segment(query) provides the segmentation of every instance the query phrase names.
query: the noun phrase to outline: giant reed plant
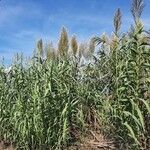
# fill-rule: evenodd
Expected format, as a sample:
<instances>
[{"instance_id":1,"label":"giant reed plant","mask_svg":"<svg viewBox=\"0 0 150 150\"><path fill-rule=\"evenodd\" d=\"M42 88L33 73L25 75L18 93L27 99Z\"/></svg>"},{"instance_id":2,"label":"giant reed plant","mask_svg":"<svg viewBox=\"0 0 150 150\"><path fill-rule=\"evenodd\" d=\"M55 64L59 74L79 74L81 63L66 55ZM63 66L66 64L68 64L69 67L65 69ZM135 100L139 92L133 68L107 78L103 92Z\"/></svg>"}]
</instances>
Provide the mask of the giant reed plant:
<instances>
[{"instance_id":1,"label":"giant reed plant","mask_svg":"<svg viewBox=\"0 0 150 150\"><path fill-rule=\"evenodd\" d=\"M87 109L88 108L86 100L91 99L90 93L88 91L88 86L83 85L83 82L79 81L77 76L79 72L76 63L74 62L71 63L68 59L57 61L53 59L51 60L43 60L41 55L36 56L26 66L22 65L22 60L21 62L19 58L12 66L11 72L7 74L5 73L3 68L1 69L0 88L1 92L0 93L0 121L0 138L5 141L6 140L11 142L18 147L25 149L62 149L70 140L75 139L76 135L75 132L80 130L81 132L84 128L86 119Z\"/></svg>"},{"instance_id":2,"label":"giant reed plant","mask_svg":"<svg viewBox=\"0 0 150 150\"><path fill-rule=\"evenodd\" d=\"M89 46L81 44L78 49L76 38L72 38L72 55L74 59L70 58L68 54L69 45L67 32L64 28L59 41L58 52L54 48L51 43L45 47L41 39L37 45L38 52L25 64L22 57L17 56L12 66L10 71L6 72L3 65L0 69L0 139L4 141L10 141L19 149L38 149L42 150L49 149L63 149L77 139L79 133L84 133L91 127L95 130L100 130L104 133L117 140L118 145L118 149L149 149L150 141L150 92L150 39L149 33L145 30L140 18L143 7L143 1L139 0L133 0L132 8L132 12L135 22L130 33L122 34L120 30L121 26L121 12L119 8L115 14L114 21L114 33L110 37L104 34L100 37L92 38ZM81 66L81 59L84 58L90 61ZM98 55L94 55L95 46L99 45Z\"/></svg>"},{"instance_id":3,"label":"giant reed plant","mask_svg":"<svg viewBox=\"0 0 150 150\"><path fill-rule=\"evenodd\" d=\"M106 55L100 55L103 56L98 62L102 65L98 67L100 67L106 64L108 68L106 72L110 71L110 75L106 85L108 84L107 88L110 92L109 95L104 98L112 100L108 102L111 104L107 109L104 101L104 108L108 113L106 115L116 128L114 135L116 135L122 139L122 144L124 140L124 148L139 149L149 149L150 140L149 142L150 134L149 126L150 110L149 91L150 85L149 81L150 73L150 59L149 34L145 31L141 21L140 20L141 12L143 8L143 1L134 0L132 6L132 13L135 20L135 24L132 28L132 33L121 36L120 34L119 37L117 29L121 28L116 26L121 24L119 22L120 14L119 16L120 11L117 11L114 21L115 29L115 34L110 40L109 44L107 44L109 48L109 54L106 60ZM102 43L101 47L101 51L105 45L103 43L103 38L95 38L95 40L98 44ZM104 70L99 70L99 72L105 76L108 74L104 72L105 68ZM108 49L104 49L105 51ZM100 115L103 116L103 114Z\"/></svg>"}]
</instances>

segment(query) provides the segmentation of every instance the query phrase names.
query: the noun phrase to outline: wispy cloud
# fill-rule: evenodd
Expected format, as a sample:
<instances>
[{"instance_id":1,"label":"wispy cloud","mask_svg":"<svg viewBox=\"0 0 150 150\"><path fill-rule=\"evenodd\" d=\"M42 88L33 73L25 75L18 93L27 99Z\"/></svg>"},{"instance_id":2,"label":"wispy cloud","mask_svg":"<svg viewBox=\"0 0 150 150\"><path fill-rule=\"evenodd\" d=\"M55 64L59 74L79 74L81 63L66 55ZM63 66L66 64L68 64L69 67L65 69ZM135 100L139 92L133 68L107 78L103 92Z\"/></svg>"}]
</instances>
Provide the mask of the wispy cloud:
<instances>
[{"instance_id":1,"label":"wispy cloud","mask_svg":"<svg viewBox=\"0 0 150 150\"><path fill-rule=\"evenodd\" d=\"M19 19L25 18L23 19L28 18L37 18L39 19L43 17L43 13L42 15L41 10L36 8L33 4L27 5L21 5L16 3L16 5L1 5L0 8L1 8L0 11L0 25L3 26L9 24L15 23L17 26L17 23L21 20Z\"/></svg>"},{"instance_id":2,"label":"wispy cloud","mask_svg":"<svg viewBox=\"0 0 150 150\"><path fill-rule=\"evenodd\" d=\"M10 23L18 17L20 16L23 11L23 8L19 6L15 6L11 7L13 6L7 6L9 7L4 8L6 7L2 7L0 11L0 25L4 25L8 23Z\"/></svg>"}]
</instances>

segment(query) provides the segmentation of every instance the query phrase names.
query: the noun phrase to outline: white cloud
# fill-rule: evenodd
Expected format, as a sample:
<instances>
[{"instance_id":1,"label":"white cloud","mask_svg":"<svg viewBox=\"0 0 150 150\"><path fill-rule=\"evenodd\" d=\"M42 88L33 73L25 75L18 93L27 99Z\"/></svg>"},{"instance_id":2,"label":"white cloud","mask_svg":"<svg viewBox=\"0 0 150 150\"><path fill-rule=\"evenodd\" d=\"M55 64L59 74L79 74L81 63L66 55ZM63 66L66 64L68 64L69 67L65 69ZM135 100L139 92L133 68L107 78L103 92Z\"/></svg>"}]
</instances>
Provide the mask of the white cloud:
<instances>
[{"instance_id":1,"label":"white cloud","mask_svg":"<svg viewBox=\"0 0 150 150\"><path fill-rule=\"evenodd\" d=\"M4 25L8 23L10 23L19 16L21 16L19 15L23 12L23 8L19 6L15 6L11 7L13 6L9 6L5 8L3 7L1 8L0 13L0 25Z\"/></svg>"},{"instance_id":2,"label":"white cloud","mask_svg":"<svg viewBox=\"0 0 150 150\"><path fill-rule=\"evenodd\" d=\"M28 6L24 5L1 5L0 10L0 25L3 26L1 25L5 26L6 24L10 24L16 22L17 24L18 19L21 19L23 17L34 18L38 18L38 19L42 17L43 17L43 16L40 9L35 8L35 6L29 5Z\"/></svg>"}]
</instances>

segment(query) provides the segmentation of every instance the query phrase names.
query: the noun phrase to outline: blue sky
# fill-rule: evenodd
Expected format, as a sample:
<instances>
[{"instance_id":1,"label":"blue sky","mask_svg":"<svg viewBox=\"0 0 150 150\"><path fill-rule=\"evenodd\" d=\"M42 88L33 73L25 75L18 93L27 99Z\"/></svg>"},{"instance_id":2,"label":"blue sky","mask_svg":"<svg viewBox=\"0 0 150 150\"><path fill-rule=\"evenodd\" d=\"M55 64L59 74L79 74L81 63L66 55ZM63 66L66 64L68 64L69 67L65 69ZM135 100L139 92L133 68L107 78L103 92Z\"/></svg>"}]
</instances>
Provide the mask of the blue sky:
<instances>
[{"instance_id":1,"label":"blue sky","mask_svg":"<svg viewBox=\"0 0 150 150\"><path fill-rule=\"evenodd\" d=\"M60 29L63 25L68 28L69 35L76 34L78 38L78 40L83 41L88 39L94 35L99 35L103 33L103 32L110 33L112 32L113 26L112 20L113 20L114 13L117 8L121 8L123 15L123 22L122 31L126 30L132 22L132 17L130 13L130 8L131 0L1 0L0 3L0 58L5 57L6 62L10 62L13 55L18 52L23 52L25 56L30 56L35 48L35 44L39 38L43 38L44 41L54 41L56 44L59 36ZM146 27L149 28L150 26L150 0L145 0L145 7L144 12L142 17Z\"/></svg>"}]
</instances>

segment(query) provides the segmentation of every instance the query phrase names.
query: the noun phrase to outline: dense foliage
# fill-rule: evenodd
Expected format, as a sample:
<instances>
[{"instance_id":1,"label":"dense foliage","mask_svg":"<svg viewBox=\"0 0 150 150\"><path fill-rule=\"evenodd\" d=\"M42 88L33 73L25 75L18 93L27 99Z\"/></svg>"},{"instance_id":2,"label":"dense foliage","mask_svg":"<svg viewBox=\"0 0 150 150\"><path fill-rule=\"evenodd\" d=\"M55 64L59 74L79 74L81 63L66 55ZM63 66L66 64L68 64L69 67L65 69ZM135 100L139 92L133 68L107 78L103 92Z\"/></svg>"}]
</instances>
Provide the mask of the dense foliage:
<instances>
[{"instance_id":1,"label":"dense foliage","mask_svg":"<svg viewBox=\"0 0 150 150\"><path fill-rule=\"evenodd\" d=\"M142 0L133 0L132 11L135 23L127 33L120 33L121 21L121 12L118 8L114 18L114 24L115 30L111 37L104 34L100 37L95 37L91 39L89 45L81 44L79 47L75 35L71 41L71 51L69 48L68 36L65 28L63 26L57 52L51 44L44 46L42 39L37 43L37 53L27 62L24 61L22 56L17 56L9 71L6 71L5 66L1 66L0 71L0 139L12 142L19 149L62 149L77 139L77 135L85 132L90 127L100 130L105 134L117 141L118 145L118 149L149 149L150 141L150 38L149 33L145 30L140 18L143 5ZM98 54L94 54L95 45L98 45ZM83 65L82 60L87 60Z\"/></svg>"}]
</instances>

